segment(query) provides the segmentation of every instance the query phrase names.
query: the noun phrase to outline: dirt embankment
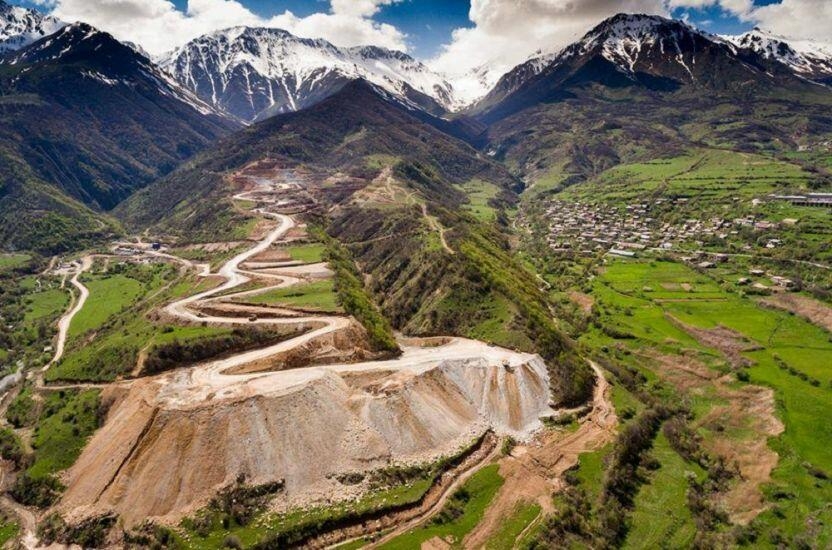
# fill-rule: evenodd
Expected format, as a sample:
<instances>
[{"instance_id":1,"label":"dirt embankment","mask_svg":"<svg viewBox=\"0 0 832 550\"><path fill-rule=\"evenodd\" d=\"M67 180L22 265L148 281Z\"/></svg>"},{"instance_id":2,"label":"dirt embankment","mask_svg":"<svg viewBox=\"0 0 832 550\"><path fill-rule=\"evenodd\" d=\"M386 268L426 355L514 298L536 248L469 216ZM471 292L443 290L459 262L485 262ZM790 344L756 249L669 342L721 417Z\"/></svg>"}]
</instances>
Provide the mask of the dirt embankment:
<instances>
[{"instance_id":1,"label":"dirt embankment","mask_svg":"<svg viewBox=\"0 0 832 550\"><path fill-rule=\"evenodd\" d=\"M491 536L497 532L519 503L538 503L544 514L553 511L552 494L563 488L562 476L568 469L577 464L580 454L596 450L614 440L617 431L618 419L610 399L610 387L599 368L593 365L597 378L591 411L579 421L579 427L573 433L554 430L543 432L529 443L516 446L509 455L500 459L500 474L505 481L487 510L482 520L464 540L464 548L482 549Z\"/></svg>"},{"instance_id":2,"label":"dirt embankment","mask_svg":"<svg viewBox=\"0 0 832 550\"><path fill-rule=\"evenodd\" d=\"M302 368L312 366L339 363L355 363L386 358L391 355L373 352L366 329L356 322L352 322L347 328L322 335L301 345L285 351L263 360L250 363L228 372L235 374L245 374L278 370Z\"/></svg>"},{"instance_id":3,"label":"dirt embankment","mask_svg":"<svg viewBox=\"0 0 832 550\"><path fill-rule=\"evenodd\" d=\"M295 371L268 374L271 378L286 373L288 382L266 391L256 378L245 377L247 387L228 392L220 388L201 402L182 407L183 388L190 384L188 373L180 372L134 383L129 389L108 389L107 397L115 402L105 425L93 438L67 476L68 489L60 505L61 511L80 517L111 510L119 513L128 527L149 518L173 522L203 506L219 490L244 474L253 485L285 479L286 491L274 505L276 509L289 509L312 504L324 504L362 494L368 487L341 485L332 474L369 471L396 462L428 462L451 452L488 428L502 434L520 434L539 426L539 417L548 411L548 379L542 360L508 369L481 359L440 361L431 368L392 371L380 368L377 377L367 376L376 369L319 369L319 376L293 384ZM361 378L346 373L365 372Z\"/></svg>"}]
</instances>

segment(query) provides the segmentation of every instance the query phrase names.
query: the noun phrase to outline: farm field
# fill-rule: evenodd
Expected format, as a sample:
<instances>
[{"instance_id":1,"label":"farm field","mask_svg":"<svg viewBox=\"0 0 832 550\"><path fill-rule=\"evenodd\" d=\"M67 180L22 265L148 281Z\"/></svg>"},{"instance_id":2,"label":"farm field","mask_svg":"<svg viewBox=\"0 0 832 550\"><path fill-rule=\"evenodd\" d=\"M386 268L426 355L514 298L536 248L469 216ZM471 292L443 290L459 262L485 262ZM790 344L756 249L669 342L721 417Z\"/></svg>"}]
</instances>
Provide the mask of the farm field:
<instances>
[{"instance_id":1,"label":"farm field","mask_svg":"<svg viewBox=\"0 0 832 550\"><path fill-rule=\"evenodd\" d=\"M284 289L277 289L249 297L245 301L252 304L277 305L335 313L343 311L338 302L332 280L323 280L303 284Z\"/></svg>"},{"instance_id":2,"label":"farm field","mask_svg":"<svg viewBox=\"0 0 832 550\"><path fill-rule=\"evenodd\" d=\"M492 199L496 198L499 192L499 188L494 184L477 179L473 179L462 186L470 202L462 208L472 213L479 221L489 222L494 220L496 215L496 209L488 204Z\"/></svg>"},{"instance_id":3,"label":"farm field","mask_svg":"<svg viewBox=\"0 0 832 550\"><path fill-rule=\"evenodd\" d=\"M470 532L482 518L486 508L503 482L495 463L481 469L471 476L450 499L443 510L425 525L414 529L382 545L383 550L415 550L421 548L423 543L437 537L453 547L459 547L466 534Z\"/></svg>"},{"instance_id":4,"label":"farm field","mask_svg":"<svg viewBox=\"0 0 832 550\"><path fill-rule=\"evenodd\" d=\"M89 331L97 329L113 315L132 304L142 291L142 284L134 278L118 274L93 276L84 280L84 284L90 289L90 296L84 307L73 319L69 331L69 338L75 338Z\"/></svg>"},{"instance_id":5,"label":"farm field","mask_svg":"<svg viewBox=\"0 0 832 550\"><path fill-rule=\"evenodd\" d=\"M695 150L683 156L615 167L603 173L591 181L569 189L561 195L570 198L587 198L603 190L603 201L625 203L650 197L673 196L686 198L700 206L707 206L707 202L715 199L732 201L759 198L780 189L805 189L814 176L797 165L763 156L715 149Z\"/></svg>"},{"instance_id":6,"label":"farm field","mask_svg":"<svg viewBox=\"0 0 832 550\"><path fill-rule=\"evenodd\" d=\"M304 244L291 246L287 246L285 249L292 260L307 263L318 263L324 260L324 253L326 249L325 245L318 243L311 243L309 244Z\"/></svg>"},{"instance_id":7,"label":"farm field","mask_svg":"<svg viewBox=\"0 0 832 550\"><path fill-rule=\"evenodd\" d=\"M829 509L823 504L832 498L832 486L825 478L832 469L832 461L826 451L832 443L832 427L817 421L832 408L832 372L825 366L832 364L832 343L827 332L797 316L759 306L753 298L719 288L704 275L674 262L611 260L591 288L599 321L581 340L611 363L623 365L644 376L645 386L655 393L686 402L694 416L692 425L703 441L703 447L714 450L733 446L737 449L769 448L765 453L778 453L769 478L759 480L762 510L752 521L755 545L772 548L781 540L804 541L815 547L827 546L832 538ZM696 472L700 467L675 453L659 435L651 455L661 464L635 498L628 547L652 547L640 541L674 540L682 544L694 535L690 518L684 511L685 477L680 471ZM771 436L755 431L754 415L728 408L747 387L773 389L772 411L784 428ZM707 383L689 381L674 364L707 369ZM673 514L658 514L660 502L672 503ZM730 334L729 341L708 340L708 334ZM808 522L818 522L810 533L802 527ZM676 287L690 288L681 299ZM742 462L742 450L734 458ZM653 517L653 523L638 520Z\"/></svg>"}]
</instances>

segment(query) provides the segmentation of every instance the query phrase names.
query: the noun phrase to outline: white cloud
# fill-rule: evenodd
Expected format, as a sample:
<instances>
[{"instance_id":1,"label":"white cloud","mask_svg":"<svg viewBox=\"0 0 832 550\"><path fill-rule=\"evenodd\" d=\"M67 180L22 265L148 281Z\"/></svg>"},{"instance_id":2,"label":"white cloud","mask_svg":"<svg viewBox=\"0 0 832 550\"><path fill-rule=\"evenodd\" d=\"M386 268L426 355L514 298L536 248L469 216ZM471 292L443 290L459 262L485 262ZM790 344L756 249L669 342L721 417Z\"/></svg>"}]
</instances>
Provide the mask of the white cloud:
<instances>
[{"instance_id":1,"label":"white cloud","mask_svg":"<svg viewBox=\"0 0 832 550\"><path fill-rule=\"evenodd\" d=\"M453 74L486 64L501 71L507 70L519 63L538 50L555 51L576 40L603 19L621 12L660 14L669 13L663 0L472 0L469 15L474 27L454 30L451 41L431 63L435 68Z\"/></svg>"},{"instance_id":2,"label":"white cloud","mask_svg":"<svg viewBox=\"0 0 832 550\"><path fill-rule=\"evenodd\" d=\"M492 72L505 72L539 50L554 52L576 40L603 19L620 12L668 15L678 8L695 10L717 6L741 20L794 39L812 38L828 43L832 41L832 0L781 0L777 3L761 6L755 5L754 0L472 0L469 17L474 26L455 30L450 41L430 64L436 69L458 75L477 67L488 65Z\"/></svg>"},{"instance_id":3,"label":"white cloud","mask_svg":"<svg viewBox=\"0 0 832 550\"><path fill-rule=\"evenodd\" d=\"M756 7L740 12L740 16L744 19L753 22L763 28L788 37L804 39L813 39L832 45L832 3L828 0L783 0L779 3Z\"/></svg>"},{"instance_id":4,"label":"white cloud","mask_svg":"<svg viewBox=\"0 0 832 550\"><path fill-rule=\"evenodd\" d=\"M785 0L764 6L756 6L753 0L471 0L469 17L474 26L455 30L449 42L431 63L437 69L453 74L464 73L472 68L488 64L492 73L501 73L521 62L536 51L555 51L574 41L603 19L620 12L668 14L675 9L698 9L717 6L743 20L791 38L810 38L832 43L832 0ZM189 0L186 11L177 10L171 0L32 0L54 7L54 15L68 21L81 20L114 34L117 38L136 42L153 54L163 53L200 35L219 29L237 25L256 25L282 28L302 37L323 38L342 46L370 44L407 51L406 35L394 26L377 22L373 18L384 6L408 0L329 0L329 10L300 17L288 11L269 19L260 18L243 5L243 0Z\"/></svg>"},{"instance_id":5,"label":"white cloud","mask_svg":"<svg viewBox=\"0 0 832 550\"><path fill-rule=\"evenodd\" d=\"M224 28L240 25L278 27L303 37L326 39L338 45L349 46L368 44L403 50L407 49L406 36L395 27L373 21L372 17L384 6L401 0L332 0L330 12L316 13L301 18L288 11L269 19L260 18L237 0L189 0L186 11L179 11L170 0L54 0L53 14L66 21L83 21L108 32L120 39L137 43L153 54L164 53L200 35Z\"/></svg>"},{"instance_id":6,"label":"white cloud","mask_svg":"<svg viewBox=\"0 0 832 550\"><path fill-rule=\"evenodd\" d=\"M780 35L795 39L813 39L827 44L832 43L832 2L828 0L782 0L766 5L755 5L754 0L668 0L669 7L700 8L717 6L745 22L754 24Z\"/></svg>"}]
</instances>

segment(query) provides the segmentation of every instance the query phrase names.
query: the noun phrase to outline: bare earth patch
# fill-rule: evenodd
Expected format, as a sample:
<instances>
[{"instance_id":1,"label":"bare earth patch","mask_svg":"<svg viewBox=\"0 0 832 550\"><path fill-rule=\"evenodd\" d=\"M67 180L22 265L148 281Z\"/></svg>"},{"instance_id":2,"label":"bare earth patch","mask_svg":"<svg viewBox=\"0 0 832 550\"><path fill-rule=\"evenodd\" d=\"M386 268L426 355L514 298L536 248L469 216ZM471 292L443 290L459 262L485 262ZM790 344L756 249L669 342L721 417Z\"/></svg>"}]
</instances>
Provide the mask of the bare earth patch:
<instances>
[{"instance_id":1,"label":"bare earth patch","mask_svg":"<svg viewBox=\"0 0 832 550\"><path fill-rule=\"evenodd\" d=\"M587 315L591 313L594 303L594 299L590 296L586 294L575 291L570 291L569 296L570 300L580 307L581 310Z\"/></svg>"},{"instance_id":2,"label":"bare earth patch","mask_svg":"<svg viewBox=\"0 0 832 550\"><path fill-rule=\"evenodd\" d=\"M672 315L667 314L667 318L676 326L690 334L702 345L716 349L725 355L733 367L737 368L751 365L750 360L742 356L742 353L761 349L759 346L743 335L727 327L719 326L712 329L705 329L686 324Z\"/></svg>"},{"instance_id":3,"label":"bare earth patch","mask_svg":"<svg viewBox=\"0 0 832 550\"><path fill-rule=\"evenodd\" d=\"M234 250L248 243L241 241L229 241L227 242L202 243L185 246L183 250L192 251L202 251L212 253L224 252Z\"/></svg>"},{"instance_id":4,"label":"bare earth patch","mask_svg":"<svg viewBox=\"0 0 832 550\"><path fill-rule=\"evenodd\" d=\"M761 299L760 302L764 305L791 312L805 318L814 324L823 328L828 331L832 332L832 307L819 301L809 297L796 294L782 293Z\"/></svg>"},{"instance_id":5,"label":"bare earth patch","mask_svg":"<svg viewBox=\"0 0 832 550\"><path fill-rule=\"evenodd\" d=\"M720 495L720 504L728 511L733 522L746 524L767 508L760 489L761 485L769 481L771 472L778 462L779 456L767 446L767 438L781 434L785 427L775 415L774 392L769 388L750 385L732 388L733 378L729 376L720 376L695 358L683 356L672 356L651 352L646 355L656 366L661 377L684 393L694 394L712 391L718 399L726 404L715 407L705 416L699 420L694 428L707 428L712 435L703 441L703 446L710 452L726 458L728 463L738 466L740 475L728 491Z\"/></svg>"}]
</instances>

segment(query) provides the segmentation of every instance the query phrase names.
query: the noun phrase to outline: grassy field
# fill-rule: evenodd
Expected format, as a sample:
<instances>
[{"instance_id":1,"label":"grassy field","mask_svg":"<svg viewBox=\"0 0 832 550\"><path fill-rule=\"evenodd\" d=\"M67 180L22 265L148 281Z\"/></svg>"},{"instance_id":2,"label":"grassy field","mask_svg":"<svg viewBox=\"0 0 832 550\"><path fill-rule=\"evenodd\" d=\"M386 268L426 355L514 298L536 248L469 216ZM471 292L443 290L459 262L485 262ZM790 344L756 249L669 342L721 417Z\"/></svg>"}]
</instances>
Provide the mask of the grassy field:
<instances>
[{"instance_id":1,"label":"grassy field","mask_svg":"<svg viewBox=\"0 0 832 550\"><path fill-rule=\"evenodd\" d=\"M596 350L631 350L623 354L615 351L617 358L644 373L650 387L660 382L650 363L639 359L636 351L648 348L672 355L692 354L721 373L728 368L727 360L716 350L705 347L671 321L669 315L691 326L711 329L722 325L747 338L748 347L757 349L742 354L754 363L747 371L750 383L767 386L774 390L778 416L786 426L783 434L769 441L769 446L781 456L770 481L763 489L771 507L752 523L758 534L754 544L760 547L776 546L780 540L826 548L832 541L832 512L824 503L832 499L832 484L817 477L832 472L832 456L826 451L832 444L832 426L822 421L832 405L832 344L828 333L798 317L758 306L751 298L721 288L705 276L677 263L615 260L607 266L592 288L599 325L582 336L583 345ZM636 500L630 543L635 548L643 541L673 540L684 546L693 534L684 504L685 480L679 469L696 470L657 440L655 453L662 466ZM683 396L698 419L724 403L716 393L706 390ZM740 441L754 435L740 429L719 435ZM818 526L809 533L803 527L808 520ZM671 513L657 514L661 501ZM716 436L715 432L699 430L706 439ZM678 295L683 284L691 289Z\"/></svg>"},{"instance_id":2,"label":"grassy field","mask_svg":"<svg viewBox=\"0 0 832 550\"><path fill-rule=\"evenodd\" d=\"M307 263L318 263L323 261L323 256L326 249L325 245L318 243L311 243L286 247L285 250L290 256L292 260Z\"/></svg>"},{"instance_id":3,"label":"grassy field","mask_svg":"<svg viewBox=\"0 0 832 550\"><path fill-rule=\"evenodd\" d=\"M497 295L494 300L483 304L482 310L488 317L470 329L466 335L471 338L485 341L493 344L511 348L524 349L532 349L533 345L528 337L515 322L517 314L516 308L504 297Z\"/></svg>"},{"instance_id":4,"label":"grassy field","mask_svg":"<svg viewBox=\"0 0 832 550\"><path fill-rule=\"evenodd\" d=\"M70 299L67 291L59 288L52 288L30 294L27 301L27 306L24 320L27 323L32 323L42 319L51 319L61 314L67 307Z\"/></svg>"},{"instance_id":5,"label":"grassy field","mask_svg":"<svg viewBox=\"0 0 832 550\"><path fill-rule=\"evenodd\" d=\"M421 548L422 543L435 537L441 538L458 548L463 539L477 524L482 518L487 507L504 481L498 472L499 466L495 464L483 468L470 477L451 498L443 511L435 519L396 538L381 546L385 550L415 550Z\"/></svg>"},{"instance_id":6,"label":"grassy field","mask_svg":"<svg viewBox=\"0 0 832 550\"><path fill-rule=\"evenodd\" d=\"M0 546L4 546L10 541L14 539L18 535L19 531L19 525L15 522L8 519L4 519L0 524Z\"/></svg>"},{"instance_id":7,"label":"grassy field","mask_svg":"<svg viewBox=\"0 0 832 550\"><path fill-rule=\"evenodd\" d=\"M663 434L659 432L654 445L652 455L661 465L651 477L649 483L642 487L636 498L631 528L623 548L632 550L641 549L647 550L661 547L672 548L689 548L697 531L692 516L686 505L686 492L688 488L686 476L689 472L701 477L701 468L684 460L671 448Z\"/></svg>"},{"instance_id":8,"label":"grassy field","mask_svg":"<svg viewBox=\"0 0 832 550\"><path fill-rule=\"evenodd\" d=\"M98 328L108 320L111 316L132 305L142 292L142 283L125 275L116 274L114 275L98 275L87 278L83 281L89 290L90 294L83 308L75 315L70 326L68 336L74 338Z\"/></svg>"},{"instance_id":9,"label":"grassy field","mask_svg":"<svg viewBox=\"0 0 832 550\"><path fill-rule=\"evenodd\" d=\"M477 179L473 179L462 186L470 202L462 207L475 216L478 220L487 222L494 221L496 216L496 209L488 204L492 199L496 198L499 192L499 188L494 184Z\"/></svg>"},{"instance_id":10,"label":"grassy field","mask_svg":"<svg viewBox=\"0 0 832 550\"><path fill-rule=\"evenodd\" d=\"M32 444L36 452L36 459L27 472L34 478L38 478L53 474L72 465L86 443L86 438L93 433L98 426L98 390L87 390L80 392L53 392L48 395L41 418L36 426Z\"/></svg>"},{"instance_id":11,"label":"grassy field","mask_svg":"<svg viewBox=\"0 0 832 550\"><path fill-rule=\"evenodd\" d=\"M487 542L486 547L489 550L503 550L515 547L518 539L523 532L540 514L541 508L538 504L530 503L522 503L517 505L510 515L505 519L499 529Z\"/></svg>"},{"instance_id":12,"label":"grassy field","mask_svg":"<svg viewBox=\"0 0 832 550\"><path fill-rule=\"evenodd\" d=\"M0 271L11 269L25 265L32 257L26 254L21 254L0 254Z\"/></svg>"},{"instance_id":13,"label":"grassy field","mask_svg":"<svg viewBox=\"0 0 832 550\"><path fill-rule=\"evenodd\" d=\"M343 311L338 302L332 280L323 280L302 284L283 289L278 289L249 297L245 301L252 304L277 305L335 313Z\"/></svg>"},{"instance_id":14,"label":"grassy field","mask_svg":"<svg viewBox=\"0 0 832 550\"><path fill-rule=\"evenodd\" d=\"M117 310L111 306L105 309L111 313L99 323L94 339L88 342L79 337L70 340L65 357L47 372L46 379L50 381L109 381L131 372L136 364L141 349L171 342L175 340L186 341L208 336L228 334L230 329L218 327L192 325L188 326L168 325L152 321L147 316L154 308L175 298L188 295L209 288L211 281L189 277L181 280L175 269L168 266L154 266L123 274L114 275L119 279L126 278L134 282L129 286L139 289L129 304L122 303ZM95 292L90 286L91 296L79 316L93 303ZM89 316L101 320L104 315L99 311ZM108 278L102 278L108 288L112 286Z\"/></svg>"}]
</instances>

